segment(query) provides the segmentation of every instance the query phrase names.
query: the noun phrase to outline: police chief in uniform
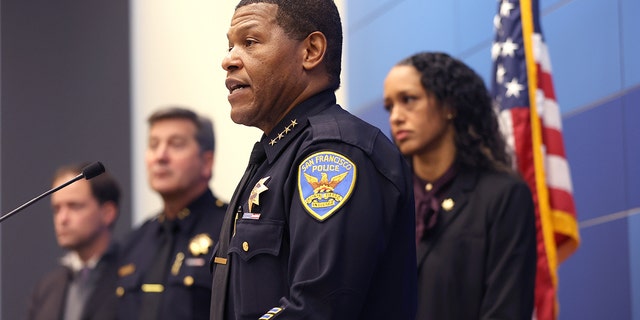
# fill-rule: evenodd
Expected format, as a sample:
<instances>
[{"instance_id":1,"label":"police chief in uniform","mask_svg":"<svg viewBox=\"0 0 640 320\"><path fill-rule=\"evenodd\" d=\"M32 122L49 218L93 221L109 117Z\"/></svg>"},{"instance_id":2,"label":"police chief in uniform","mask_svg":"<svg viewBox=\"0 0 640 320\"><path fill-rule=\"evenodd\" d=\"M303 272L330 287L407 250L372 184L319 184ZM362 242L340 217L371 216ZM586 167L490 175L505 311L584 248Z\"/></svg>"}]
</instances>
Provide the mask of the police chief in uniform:
<instances>
[{"instance_id":1,"label":"police chief in uniform","mask_svg":"<svg viewBox=\"0 0 640 320\"><path fill-rule=\"evenodd\" d=\"M376 128L355 117L337 105L334 91L339 85L342 32L339 14L332 0L264 1L243 0L236 8L228 34L229 52L221 64L227 72L226 85L230 92L231 117L234 122L259 128L265 133L253 149L248 168L231 201L212 261L214 272L211 308L211 320L229 319L414 319L416 306L416 272L414 204L410 170L396 147Z\"/></svg>"},{"instance_id":2,"label":"police chief in uniform","mask_svg":"<svg viewBox=\"0 0 640 320\"><path fill-rule=\"evenodd\" d=\"M212 277L209 268L208 261L223 220L226 205L215 197L208 186L212 173L214 146L214 135L211 121L187 109L176 107L171 107L154 112L149 119L149 138L146 156L146 163L151 187L162 197L164 207L161 213L147 221L130 235L126 242L118 271L119 278L117 292L119 298L118 319L208 319Z\"/></svg>"}]
</instances>

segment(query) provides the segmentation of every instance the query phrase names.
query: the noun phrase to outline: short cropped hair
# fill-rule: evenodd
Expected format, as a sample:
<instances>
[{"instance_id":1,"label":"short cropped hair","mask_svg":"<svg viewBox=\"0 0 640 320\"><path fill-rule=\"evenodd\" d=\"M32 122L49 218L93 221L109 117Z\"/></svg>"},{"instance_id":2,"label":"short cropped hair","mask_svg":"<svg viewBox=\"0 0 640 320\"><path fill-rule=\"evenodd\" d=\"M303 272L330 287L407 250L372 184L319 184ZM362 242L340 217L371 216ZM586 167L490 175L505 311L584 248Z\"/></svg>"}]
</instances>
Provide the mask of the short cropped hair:
<instances>
[{"instance_id":1,"label":"short cropped hair","mask_svg":"<svg viewBox=\"0 0 640 320\"><path fill-rule=\"evenodd\" d=\"M191 121L195 125L196 129L195 139L199 145L201 152L208 151L215 151L215 139L212 121L208 118L199 115L193 111L183 107L175 106L172 106L160 109L149 116L148 121L149 126L152 126L157 121L169 119L183 119Z\"/></svg>"},{"instance_id":2,"label":"short cropped hair","mask_svg":"<svg viewBox=\"0 0 640 320\"><path fill-rule=\"evenodd\" d=\"M113 202L117 208L119 207L120 195L120 188L116 180L107 171L101 174L88 180L91 190L92 195L95 197L99 204L103 204L107 202ZM72 164L59 167L56 171L53 178L54 181L59 178L69 174L74 175L82 174L83 169L90 163L83 163L79 164Z\"/></svg>"},{"instance_id":3,"label":"short cropped hair","mask_svg":"<svg viewBox=\"0 0 640 320\"><path fill-rule=\"evenodd\" d=\"M276 17L277 24L293 39L298 40L303 40L311 33L317 31L323 33L327 40L327 50L323 62L329 76L330 80L331 89L335 90L339 88L340 82L343 35L341 20L338 10L333 0L241 0L235 9L251 4L260 3L266 3L278 5L278 11Z\"/></svg>"}]
</instances>

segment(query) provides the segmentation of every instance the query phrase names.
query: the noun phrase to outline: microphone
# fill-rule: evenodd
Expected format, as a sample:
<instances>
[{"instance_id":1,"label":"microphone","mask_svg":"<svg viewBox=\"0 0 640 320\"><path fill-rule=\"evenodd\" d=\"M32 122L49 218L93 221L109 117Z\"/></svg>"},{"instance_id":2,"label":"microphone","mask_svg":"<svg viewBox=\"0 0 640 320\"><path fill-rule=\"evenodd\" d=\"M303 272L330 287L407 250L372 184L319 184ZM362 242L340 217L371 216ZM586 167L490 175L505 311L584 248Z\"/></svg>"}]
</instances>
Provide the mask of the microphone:
<instances>
[{"instance_id":1,"label":"microphone","mask_svg":"<svg viewBox=\"0 0 640 320\"><path fill-rule=\"evenodd\" d=\"M102 163L98 162L94 162L83 168L82 171L81 175L87 180L91 179L105 172L105 168ZM81 178L77 176L75 179L77 180Z\"/></svg>"},{"instance_id":2,"label":"microphone","mask_svg":"<svg viewBox=\"0 0 640 320\"><path fill-rule=\"evenodd\" d=\"M47 191L10 212L0 217L0 223L11 216L20 211L26 208L36 202L42 198L63 188L83 178L87 180L91 179L105 172L105 168L101 162L95 162L88 165L82 169L82 172L75 177L68 181L54 188Z\"/></svg>"}]
</instances>

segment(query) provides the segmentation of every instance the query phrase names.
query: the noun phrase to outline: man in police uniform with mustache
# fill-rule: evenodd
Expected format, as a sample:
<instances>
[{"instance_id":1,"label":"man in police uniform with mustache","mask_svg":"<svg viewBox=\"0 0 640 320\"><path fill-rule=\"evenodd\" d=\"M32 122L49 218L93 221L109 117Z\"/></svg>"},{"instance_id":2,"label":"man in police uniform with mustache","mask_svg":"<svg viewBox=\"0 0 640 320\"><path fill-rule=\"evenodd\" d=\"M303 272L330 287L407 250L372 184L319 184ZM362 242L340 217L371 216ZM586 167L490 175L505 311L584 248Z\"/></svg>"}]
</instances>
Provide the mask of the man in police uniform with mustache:
<instances>
[{"instance_id":1,"label":"man in police uniform with mustache","mask_svg":"<svg viewBox=\"0 0 640 320\"><path fill-rule=\"evenodd\" d=\"M119 278L117 292L119 298L118 319L148 320L208 319L212 279L208 263L214 243L218 239L226 205L214 196L208 186L211 177L215 147L213 129L211 121L185 108L171 107L154 112L149 118L149 134L146 158L149 184L163 199L163 208L160 214L144 223L141 227L133 232L126 243L118 271Z\"/></svg>"}]
</instances>

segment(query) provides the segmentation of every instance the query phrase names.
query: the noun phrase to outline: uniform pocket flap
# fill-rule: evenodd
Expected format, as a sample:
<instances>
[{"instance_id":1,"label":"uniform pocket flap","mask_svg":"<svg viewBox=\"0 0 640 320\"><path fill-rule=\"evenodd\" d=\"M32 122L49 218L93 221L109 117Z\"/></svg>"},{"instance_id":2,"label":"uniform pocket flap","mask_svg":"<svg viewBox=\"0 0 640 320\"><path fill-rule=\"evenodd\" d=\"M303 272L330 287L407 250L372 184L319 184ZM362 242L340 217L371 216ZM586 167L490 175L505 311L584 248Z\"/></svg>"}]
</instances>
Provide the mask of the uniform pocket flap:
<instances>
[{"instance_id":1,"label":"uniform pocket flap","mask_svg":"<svg viewBox=\"0 0 640 320\"><path fill-rule=\"evenodd\" d=\"M247 261L259 254L269 254L274 256L278 256L281 248L284 226L284 222L280 221L239 219L236 225L236 233L232 238L230 244L229 253L237 253L243 260Z\"/></svg>"}]
</instances>

